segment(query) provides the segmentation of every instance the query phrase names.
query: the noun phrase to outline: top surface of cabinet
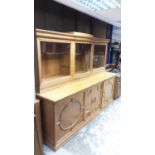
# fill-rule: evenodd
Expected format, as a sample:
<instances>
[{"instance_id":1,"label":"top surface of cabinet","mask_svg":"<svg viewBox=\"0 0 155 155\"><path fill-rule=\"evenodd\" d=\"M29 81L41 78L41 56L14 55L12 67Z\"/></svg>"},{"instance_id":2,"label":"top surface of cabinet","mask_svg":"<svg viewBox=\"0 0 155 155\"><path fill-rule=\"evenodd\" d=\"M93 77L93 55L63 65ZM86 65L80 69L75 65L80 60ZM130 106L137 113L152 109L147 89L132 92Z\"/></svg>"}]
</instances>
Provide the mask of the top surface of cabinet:
<instances>
[{"instance_id":1,"label":"top surface of cabinet","mask_svg":"<svg viewBox=\"0 0 155 155\"><path fill-rule=\"evenodd\" d=\"M83 33L79 32L69 32L67 33L72 34L76 36L80 36L81 38L81 36L86 37L93 37L93 35L85 33L81 32Z\"/></svg>"},{"instance_id":2,"label":"top surface of cabinet","mask_svg":"<svg viewBox=\"0 0 155 155\"><path fill-rule=\"evenodd\" d=\"M86 78L81 78L83 79L73 81L68 83L66 83L57 88L53 89L43 93L38 94L39 97L50 100L54 102L56 102L67 97L76 93L92 86L103 81L113 77L117 75L116 74L107 72L103 72L101 73L95 74L90 76Z\"/></svg>"},{"instance_id":3,"label":"top surface of cabinet","mask_svg":"<svg viewBox=\"0 0 155 155\"><path fill-rule=\"evenodd\" d=\"M40 29L36 29L36 36L42 38L55 38L68 40L72 41L70 40L79 41L86 41L90 42L90 41L95 43L96 42L108 43L109 41L109 39L103 38L99 38L93 37L93 35L85 33L77 32L63 32L51 31Z\"/></svg>"}]
</instances>

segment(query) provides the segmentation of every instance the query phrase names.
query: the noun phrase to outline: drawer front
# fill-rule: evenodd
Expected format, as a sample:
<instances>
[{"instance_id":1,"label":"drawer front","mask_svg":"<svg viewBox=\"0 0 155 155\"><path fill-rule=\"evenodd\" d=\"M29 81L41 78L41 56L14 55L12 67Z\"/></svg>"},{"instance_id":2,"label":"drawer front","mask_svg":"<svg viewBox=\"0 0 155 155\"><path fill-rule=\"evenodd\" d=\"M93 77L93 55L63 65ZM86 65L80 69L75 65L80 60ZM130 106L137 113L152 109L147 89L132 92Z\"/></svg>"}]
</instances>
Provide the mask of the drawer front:
<instances>
[{"instance_id":1,"label":"drawer front","mask_svg":"<svg viewBox=\"0 0 155 155\"><path fill-rule=\"evenodd\" d=\"M101 92L100 85L100 84L87 89L85 92L85 97L84 112L84 117L85 119L89 118L90 115L91 117L91 113L92 114L97 110L100 108L101 104Z\"/></svg>"},{"instance_id":2,"label":"drawer front","mask_svg":"<svg viewBox=\"0 0 155 155\"><path fill-rule=\"evenodd\" d=\"M83 119L83 102L84 96L83 92L81 92L77 94L69 97L57 103L56 102L55 109L55 137L56 141L57 141L63 137L68 133L72 131Z\"/></svg>"},{"instance_id":3,"label":"drawer front","mask_svg":"<svg viewBox=\"0 0 155 155\"><path fill-rule=\"evenodd\" d=\"M114 78L110 78L112 79L109 79L103 82L102 89L102 107L104 107L108 104L113 101L114 87Z\"/></svg>"}]
</instances>

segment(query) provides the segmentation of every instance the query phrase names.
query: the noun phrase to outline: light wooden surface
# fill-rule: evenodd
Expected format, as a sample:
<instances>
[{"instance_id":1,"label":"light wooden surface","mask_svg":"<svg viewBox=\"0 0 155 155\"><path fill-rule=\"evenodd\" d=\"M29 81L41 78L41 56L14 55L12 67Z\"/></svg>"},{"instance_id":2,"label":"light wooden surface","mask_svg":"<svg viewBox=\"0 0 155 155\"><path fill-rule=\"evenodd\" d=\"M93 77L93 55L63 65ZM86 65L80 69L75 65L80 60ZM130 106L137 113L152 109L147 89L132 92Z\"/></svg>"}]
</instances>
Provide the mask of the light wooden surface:
<instances>
[{"instance_id":1,"label":"light wooden surface","mask_svg":"<svg viewBox=\"0 0 155 155\"><path fill-rule=\"evenodd\" d=\"M113 91L114 81L116 74L112 73L106 72L104 66L104 59L102 67L97 68L93 68L94 45L105 45L106 47L103 53L106 60L107 48L107 44L109 40L102 38L96 38L91 35L87 34L74 32L72 33L64 33L51 31L39 30L37 28L36 33L37 41L38 65L36 69L38 70L39 84L38 82L39 90L37 96L41 102L42 119L43 135L44 143L51 147L54 150L56 150L65 143L83 126L93 118L109 103L113 100ZM46 60L42 59L41 42L60 43L68 43L70 48L70 57L67 55L60 56L60 54L57 50L55 53L59 53L57 56L50 55ZM76 54L76 48L79 43L82 44L90 44L90 56L83 62L82 56L78 54L86 51L80 48ZM65 53L64 49L62 49L62 53ZM86 64L90 65L89 68ZM87 64L86 62L89 60ZM87 72L88 67L89 69Z\"/></svg>"},{"instance_id":2,"label":"light wooden surface","mask_svg":"<svg viewBox=\"0 0 155 155\"><path fill-rule=\"evenodd\" d=\"M121 93L121 75L118 74L115 79L115 86L114 95L114 99L116 99L120 97Z\"/></svg>"},{"instance_id":3,"label":"light wooden surface","mask_svg":"<svg viewBox=\"0 0 155 155\"><path fill-rule=\"evenodd\" d=\"M44 142L47 145L55 151L60 147L66 143L70 138L74 136L77 131L83 127L86 124L107 106L113 99L113 92L114 82L115 76L113 75L108 74L109 78L103 78L107 80L103 80L103 81L96 84L76 93L72 95L70 95L63 99L54 103L53 105L53 101L45 99L41 99L42 101L43 128ZM97 79L97 77L93 80ZM102 75L104 74L99 74ZM62 85L61 88L63 87ZM68 90L67 88L66 91Z\"/></svg>"},{"instance_id":4,"label":"light wooden surface","mask_svg":"<svg viewBox=\"0 0 155 155\"><path fill-rule=\"evenodd\" d=\"M34 105L34 116L35 114L34 119L34 155L43 155L43 148L42 135L41 120L41 115L40 102L37 98Z\"/></svg>"},{"instance_id":5,"label":"light wooden surface","mask_svg":"<svg viewBox=\"0 0 155 155\"><path fill-rule=\"evenodd\" d=\"M54 102L56 102L66 97L76 93L80 91L90 87L98 83L115 76L115 74L106 72L102 72L94 75L92 75L86 78L81 79L77 81L71 83L67 83L67 84L57 88L50 91L38 94L37 95L42 98L50 100Z\"/></svg>"},{"instance_id":6,"label":"light wooden surface","mask_svg":"<svg viewBox=\"0 0 155 155\"><path fill-rule=\"evenodd\" d=\"M75 44L73 41L71 44L71 48L70 61L71 64L70 71L71 76L74 76L75 70Z\"/></svg>"},{"instance_id":7,"label":"light wooden surface","mask_svg":"<svg viewBox=\"0 0 155 155\"><path fill-rule=\"evenodd\" d=\"M74 80L77 78L81 78L86 77L88 73L84 72L80 76L76 74L75 70L77 70L75 68L78 64L78 62L75 62L75 56L76 44L78 43L85 44L89 44L91 45L90 54L90 71L89 69L90 74L93 74L93 71L97 69L93 69L93 62L94 44L97 45L103 45L107 46L109 40L104 38L97 38L92 35L84 33L74 32L66 33L51 31L36 29L37 49L37 59L38 61L36 65L36 70L38 70L38 74L37 72L36 75L38 78L37 85L36 83L38 93L41 93L45 91L51 87L58 84L69 81ZM56 57L50 58L52 59L44 60L42 59L41 48L41 44L42 42L53 43L65 43L69 44L70 48L70 56L69 61L68 59L68 58L64 60L58 59ZM52 81L51 78L53 76L59 75L60 73L65 76L64 77L64 78ZM67 64L70 63L70 65L68 65L68 68L62 66L60 61L65 62L63 61L68 60L69 62ZM77 68L78 71L81 67L81 65L84 66L83 62L82 64L82 59L79 58L79 65ZM70 74L70 78L65 77ZM48 84L47 86L47 81L49 78ZM106 59L106 54L105 57ZM77 65L74 64L76 63Z\"/></svg>"},{"instance_id":8,"label":"light wooden surface","mask_svg":"<svg viewBox=\"0 0 155 155\"><path fill-rule=\"evenodd\" d=\"M76 32L72 31L74 32L68 32L66 33L72 34L76 36L80 36L81 38L81 36L86 37L93 37L93 35L86 33L80 32Z\"/></svg>"},{"instance_id":9,"label":"light wooden surface","mask_svg":"<svg viewBox=\"0 0 155 155\"><path fill-rule=\"evenodd\" d=\"M105 80L102 86L102 108L106 107L107 105L113 101L114 91L114 84L115 78L110 78L112 79Z\"/></svg>"}]
</instances>

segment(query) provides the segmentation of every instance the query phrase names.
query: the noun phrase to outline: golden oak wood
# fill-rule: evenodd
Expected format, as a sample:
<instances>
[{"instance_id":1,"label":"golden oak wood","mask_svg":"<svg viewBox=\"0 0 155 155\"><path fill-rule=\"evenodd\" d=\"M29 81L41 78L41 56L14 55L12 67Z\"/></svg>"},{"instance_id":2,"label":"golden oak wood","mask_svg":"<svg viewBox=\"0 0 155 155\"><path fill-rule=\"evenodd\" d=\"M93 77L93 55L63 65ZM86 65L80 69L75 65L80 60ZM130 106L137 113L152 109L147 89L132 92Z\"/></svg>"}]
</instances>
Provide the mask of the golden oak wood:
<instances>
[{"instance_id":1,"label":"golden oak wood","mask_svg":"<svg viewBox=\"0 0 155 155\"><path fill-rule=\"evenodd\" d=\"M71 54L70 58L71 66L70 71L72 78L74 76L75 72L75 44L73 41L71 44Z\"/></svg>"},{"instance_id":2,"label":"golden oak wood","mask_svg":"<svg viewBox=\"0 0 155 155\"><path fill-rule=\"evenodd\" d=\"M94 112L95 112L100 109L101 105L100 106L101 102L101 93L100 95L101 91L100 90L101 84L97 84L97 85L91 87L87 89L86 88L85 95L85 100L84 104L85 102L84 108L85 106L84 111L84 118L85 120L89 119L90 116L94 114Z\"/></svg>"},{"instance_id":3,"label":"golden oak wood","mask_svg":"<svg viewBox=\"0 0 155 155\"><path fill-rule=\"evenodd\" d=\"M93 57L94 49L93 44L98 45L103 45L107 46L109 40L104 38L96 38L89 34L82 33L76 32L65 33L52 31L48 31L39 29L36 29L37 47L37 51L38 61L36 71L38 68L39 75L39 79L37 84L35 85L39 86L38 91L39 93L47 90L51 87L55 85L59 84L79 78L85 77L93 72L93 70L97 70L98 69L93 69ZM51 43L65 43L70 45L70 69L70 77L67 78L69 75L65 75L68 73L67 68L63 69L58 69L62 67L62 65L60 65L61 59L58 58L60 57L54 58L50 57L50 59L46 60L45 61L42 57L42 53L41 44L42 43L44 42ZM91 44L90 57L90 69L88 72L80 74L75 73L75 47L77 43L87 44ZM60 70L63 75L58 78L58 76L54 79L54 75L60 74ZM107 47L105 53L106 55L107 53ZM67 60L69 61L67 57L66 58L66 62ZM106 60L106 56L105 54L105 58ZM82 65L82 63L79 64ZM50 77L53 76L53 78Z\"/></svg>"},{"instance_id":4,"label":"golden oak wood","mask_svg":"<svg viewBox=\"0 0 155 155\"><path fill-rule=\"evenodd\" d=\"M34 154L37 155L43 155L43 148L42 135L41 120L41 116L40 105L40 101L37 99L35 102L34 108L34 112L35 116L34 119Z\"/></svg>"},{"instance_id":5,"label":"golden oak wood","mask_svg":"<svg viewBox=\"0 0 155 155\"><path fill-rule=\"evenodd\" d=\"M36 31L38 64L37 69L40 74L37 74L39 79L37 96L41 101L41 103L43 134L44 143L46 144L54 150L56 150L63 145L70 139L86 124L91 120L108 104L113 100L114 88L114 82L116 74L106 72L104 66L106 60L108 39L100 38L96 38L91 35L77 32L62 33L37 29ZM100 57L101 65L97 68L93 68L94 54L94 46L101 45L102 46L101 50L97 52L97 57Z\"/></svg>"},{"instance_id":6,"label":"golden oak wood","mask_svg":"<svg viewBox=\"0 0 155 155\"><path fill-rule=\"evenodd\" d=\"M78 91L77 90L72 93L73 89L70 89L72 85L67 87L64 86L64 88L60 87L52 90L49 94L54 93L54 98L56 94L57 94L61 96L62 97L63 92L69 92L69 94L62 98L57 99L52 98L53 100L50 99L50 95L45 97L41 97L42 103L43 127L44 143L46 144L54 150L56 150L64 144L83 126L90 120L94 117L95 117L98 112L113 100L113 96L114 80L115 76L114 75L112 76L107 78L106 80L102 79L102 81L98 82L97 82L93 85L91 85L84 87ZM82 83L78 82L74 88L75 89L79 87ZM96 80L93 77L94 81ZM85 79L85 83L87 82Z\"/></svg>"},{"instance_id":7,"label":"golden oak wood","mask_svg":"<svg viewBox=\"0 0 155 155\"><path fill-rule=\"evenodd\" d=\"M46 92L37 94L38 97L50 100L54 102L56 102L66 97L74 94L80 91L90 87L103 81L115 76L116 74L105 72L100 72L102 73L97 73L93 75L88 76L90 77L80 79L73 82L73 80L71 83L67 83L63 85L61 85L57 88L50 90Z\"/></svg>"},{"instance_id":8,"label":"golden oak wood","mask_svg":"<svg viewBox=\"0 0 155 155\"><path fill-rule=\"evenodd\" d=\"M115 84L114 95L114 99L116 99L120 97L121 93L121 76L119 75L117 75L115 79Z\"/></svg>"},{"instance_id":9,"label":"golden oak wood","mask_svg":"<svg viewBox=\"0 0 155 155\"><path fill-rule=\"evenodd\" d=\"M102 88L102 107L108 106L106 105L110 103L113 101L114 93L114 83L115 81L114 80L116 79L112 78L107 80L106 79L103 83Z\"/></svg>"}]
</instances>

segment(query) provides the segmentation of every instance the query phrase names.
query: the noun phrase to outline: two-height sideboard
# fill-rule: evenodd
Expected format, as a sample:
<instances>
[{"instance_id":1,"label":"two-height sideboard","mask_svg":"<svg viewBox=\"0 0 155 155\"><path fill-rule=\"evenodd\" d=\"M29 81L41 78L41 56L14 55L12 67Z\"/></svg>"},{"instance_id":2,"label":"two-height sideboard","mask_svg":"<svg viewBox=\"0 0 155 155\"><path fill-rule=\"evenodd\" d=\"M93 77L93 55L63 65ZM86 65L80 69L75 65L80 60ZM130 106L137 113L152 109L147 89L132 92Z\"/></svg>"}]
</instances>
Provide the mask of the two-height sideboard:
<instances>
[{"instance_id":1,"label":"two-height sideboard","mask_svg":"<svg viewBox=\"0 0 155 155\"><path fill-rule=\"evenodd\" d=\"M72 137L87 123L91 120L99 113L103 110L106 105L112 102L113 98L114 90L115 74L106 72L104 67L106 63L107 55L107 45L110 40L102 38L97 38L92 35L83 33L75 32L71 32L65 33L36 29L36 39L37 49L36 74L36 82L37 98L39 98L41 103L42 116L43 138L45 144L46 144L54 150L56 150L68 141Z\"/></svg>"}]
</instances>

